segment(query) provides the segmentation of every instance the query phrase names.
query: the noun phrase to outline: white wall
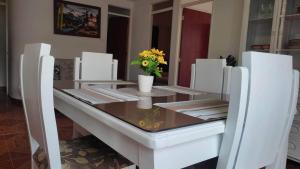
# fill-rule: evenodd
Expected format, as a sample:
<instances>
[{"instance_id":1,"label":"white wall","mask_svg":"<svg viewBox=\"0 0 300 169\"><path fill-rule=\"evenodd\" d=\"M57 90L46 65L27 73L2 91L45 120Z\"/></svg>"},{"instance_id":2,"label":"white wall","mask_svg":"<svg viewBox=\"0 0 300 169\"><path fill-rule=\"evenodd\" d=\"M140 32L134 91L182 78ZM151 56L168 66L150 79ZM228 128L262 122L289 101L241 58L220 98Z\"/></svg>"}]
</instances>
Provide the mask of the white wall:
<instances>
[{"instance_id":1,"label":"white wall","mask_svg":"<svg viewBox=\"0 0 300 169\"><path fill-rule=\"evenodd\" d=\"M152 22L152 17L151 12L152 8L151 1L147 0L140 0L135 2L134 7L133 16L132 21L133 19L132 26L131 51L130 60L132 60L136 58L141 51L147 49L151 47ZM136 81L137 79L137 75L143 72L136 66L130 66L130 80Z\"/></svg>"},{"instance_id":2,"label":"white wall","mask_svg":"<svg viewBox=\"0 0 300 169\"><path fill-rule=\"evenodd\" d=\"M226 57L230 54L239 58L240 48L240 44L242 28L243 13L244 5L244 0L214 0L213 9L210 40L209 47L209 58L219 58L222 54L222 56Z\"/></svg>"},{"instance_id":3,"label":"white wall","mask_svg":"<svg viewBox=\"0 0 300 169\"><path fill-rule=\"evenodd\" d=\"M134 0L133 14L132 23L132 29L131 44L130 57L129 59L130 61L136 58L141 51L147 49L151 48L152 32L152 5L156 3L162 2L168 0ZM137 78L138 74L143 74L143 72L136 66L130 66L129 64L129 80L136 81L137 81Z\"/></svg>"},{"instance_id":4,"label":"white wall","mask_svg":"<svg viewBox=\"0 0 300 169\"><path fill-rule=\"evenodd\" d=\"M81 37L58 35L53 34L53 0L10 0L9 18L10 22L9 26L10 28L9 41L10 63L11 67L10 74L10 89L9 93L13 98L20 99L19 84L19 57L24 49L24 45L28 43L44 42L49 43L52 45L51 53L54 57L71 59L80 55L81 51L106 52L107 30L107 22L108 4L131 9L132 13L130 41L129 45L130 51L130 61L137 57L140 51L151 47L152 18L151 11L153 2L159 2L165 0L141 0L137 1L125 0L70 0L72 1L101 7L101 39L97 39ZM137 67L129 66L129 80L137 80L137 75L142 72Z\"/></svg>"},{"instance_id":5,"label":"white wall","mask_svg":"<svg viewBox=\"0 0 300 169\"><path fill-rule=\"evenodd\" d=\"M55 35L53 32L53 0L9 0L9 26L10 30L9 43L11 63L10 88L10 95L14 98L20 98L19 87L19 57L23 51L25 44L30 43L44 42L52 45L51 54L57 58L71 58L78 57L82 51L105 52L106 48L107 16L107 0L72 0L72 1L101 7L101 39L59 35Z\"/></svg>"},{"instance_id":6,"label":"white wall","mask_svg":"<svg viewBox=\"0 0 300 169\"><path fill-rule=\"evenodd\" d=\"M52 44L52 55L57 58L73 58L80 55L81 51L105 52L106 48L107 24L107 16L108 4L116 5L132 9L131 47L129 61L137 57L139 52L143 50L151 47L152 17L151 13L152 3L164 0L140 0L136 1L124 0L72 0L72 1L101 7L101 39L88 38L71 36L57 35L53 34L53 0L9 0L9 45L10 69L10 95L14 98L20 98L19 87L19 57L26 43L44 42ZM243 0L214 0L214 6L215 16L213 16L213 28L212 28L209 53L209 58L215 58L224 55L232 54L238 56L241 30L241 23L243 7ZM173 16L170 61L170 72L169 83L174 85L177 81L178 61L179 54L181 24L180 20L182 0L174 0L174 7ZM142 72L136 67L129 65L129 80L137 80L137 75Z\"/></svg>"},{"instance_id":7,"label":"white wall","mask_svg":"<svg viewBox=\"0 0 300 169\"><path fill-rule=\"evenodd\" d=\"M171 37L170 52L169 71L168 83L171 85L176 85L177 83L178 76L180 48L181 34L182 14L182 0L174 0L173 7L172 24Z\"/></svg>"},{"instance_id":8,"label":"white wall","mask_svg":"<svg viewBox=\"0 0 300 169\"><path fill-rule=\"evenodd\" d=\"M81 51L106 52L107 31L108 4L111 4L129 8L133 6L133 2L126 0L68 0L74 2L96 6L101 7L101 39L71 36L59 35L54 34L53 26L53 0L9 0L9 41L10 63L11 67L10 74L10 95L14 98L20 98L19 87L19 57L23 50L25 44L30 43L44 42L52 45L51 54L57 58L62 58L71 59L80 56Z\"/></svg>"},{"instance_id":9,"label":"white wall","mask_svg":"<svg viewBox=\"0 0 300 169\"><path fill-rule=\"evenodd\" d=\"M108 0L109 5L111 5L123 8L130 9L132 10L134 5L134 2L130 0Z\"/></svg>"},{"instance_id":10,"label":"white wall","mask_svg":"<svg viewBox=\"0 0 300 169\"><path fill-rule=\"evenodd\" d=\"M242 27L244 0L213 0L213 8L211 29L209 47L209 51L208 58L219 58L220 55L227 56L231 54L238 57L239 56ZM170 68L169 72L175 72L169 74L169 84L173 85L177 84L178 69L180 49L181 33L181 25L182 7L188 4L193 3L200 0L174 0L172 25L172 29L170 61Z\"/></svg>"}]
</instances>

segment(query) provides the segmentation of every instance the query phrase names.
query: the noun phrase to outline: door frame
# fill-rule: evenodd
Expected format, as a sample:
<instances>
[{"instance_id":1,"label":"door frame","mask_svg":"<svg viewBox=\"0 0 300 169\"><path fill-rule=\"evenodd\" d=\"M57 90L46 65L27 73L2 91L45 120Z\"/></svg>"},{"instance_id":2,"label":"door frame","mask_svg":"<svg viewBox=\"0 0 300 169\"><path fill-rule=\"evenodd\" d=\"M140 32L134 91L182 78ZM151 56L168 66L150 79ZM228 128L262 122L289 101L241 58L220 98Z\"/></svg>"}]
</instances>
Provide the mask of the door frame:
<instances>
[{"instance_id":1,"label":"door frame","mask_svg":"<svg viewBox=\"0 0 300 169\"><path fill-rule=\"evenodd\" d=\"M169 70L170 72L174 72L173 74L169 74L169 80L168 78L169 85L177 85L178 83L179 70L180 54L181 41L182 25L183 15L182 17L183 11L183 9L187 7L192 6L203 3L209 2L215 0L181 0L177 1L174 1L173 7L172 26L171 36L170 55L170 65ZM210 37L211 35L211 28L210 30Z\"/></svg>"},{"instance_id":2,"label":"door frame","mask_svg":"<svg viewBox=\"0 0 300 169\"><path fill-rule=\"evenodd\" d=\"M109 17L108 15L113 15L117 16L126 17L129 19L128 32L127 52L127 56L126 75L125 74L126 78L127 79L123 79L128 81L130 76L130 64L131 58L130 58L132 46L131 41L132 43L132 22L134 6L134 3L130 1L122 1L122 3L118 3L121 1L117 0L110 0L108 6L113 6L121 8L127 9L130 11L130 15L129 16L115 13L109 12L108 11L107 17L108 18ZM107 18L107 20L107 26L109 21ZM108 31L107 32L108 34Z\"/></svg>"},{"instance_id":3,"label":"door frame","mask_svg":"<svg viewBox=\"0 0 300 169\"><path fill-rule=\"evenodd\" d=\"M5 11L6 15L5 18L6 26L5 24L6 29L5 27L6 31L5 29L6 37L6 49L5 53L7 54L5 54L6 64L5 62L6 66L6 78L5 76L6 80L6 93L8 96L9 90L9 71L8 73L9 68L8 53L8 2L0 2L0 6L4 6L5 7Z\"/></svg>"}]
</instances>

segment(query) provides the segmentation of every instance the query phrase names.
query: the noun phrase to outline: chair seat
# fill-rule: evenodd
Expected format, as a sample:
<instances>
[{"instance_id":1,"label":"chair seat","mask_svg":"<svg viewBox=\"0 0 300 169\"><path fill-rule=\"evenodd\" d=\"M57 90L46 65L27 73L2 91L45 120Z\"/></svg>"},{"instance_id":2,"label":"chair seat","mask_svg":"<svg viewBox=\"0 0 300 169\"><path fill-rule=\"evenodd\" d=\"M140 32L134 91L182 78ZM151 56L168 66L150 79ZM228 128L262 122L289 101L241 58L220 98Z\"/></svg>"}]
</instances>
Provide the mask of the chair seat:
<instances>
[{"instance_id":1,"label":"chair seat","mask_svg":"<svg viewBox=\"0 0 300 169\"><path fill-rule=\"evenodd\" d=\"M119 169L127 167L133 165L131 162L95 137L93 136L84 136L86 137L77 138L72 140L64 141L60 141L60 151L61 157L62 169ZM39 169L48 169L48 162L47 157L45 153L42 148L39 148L34 155L34 160L37 165Z\"/></svg>"}]
</instances>

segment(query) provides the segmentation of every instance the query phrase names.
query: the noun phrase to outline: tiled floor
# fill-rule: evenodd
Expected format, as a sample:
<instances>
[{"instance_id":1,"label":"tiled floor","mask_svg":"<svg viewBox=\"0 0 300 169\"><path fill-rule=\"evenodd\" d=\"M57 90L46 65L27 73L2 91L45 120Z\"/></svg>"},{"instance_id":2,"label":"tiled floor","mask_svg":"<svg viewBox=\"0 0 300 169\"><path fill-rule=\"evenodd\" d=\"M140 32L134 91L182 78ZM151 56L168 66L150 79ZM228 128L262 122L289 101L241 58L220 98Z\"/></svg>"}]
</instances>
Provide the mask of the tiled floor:
<instances>
[{"instance_id":1,"label":"tiled floor","mask_svg":"<svg viewBox=\"0 0 300 169\"><path fill-rule=\"evenodd\" d=\"M4 90L0 88L0 169L31 169L30 153L30 149L28 139L27 131L24 114L22 107L22 105L19 101L15 101L8 98L5 94ZM72 135L72 121L68 119L64 116L58 113L56 114L57 120L58 130L60 139L70 139ZM215 169L217 158L209 161L186 168L188 169ZM300 164L290 161L288 161L287 169L300 169Z\"/></svg>"},{"instance_id":2,"label":"tiled floor","mask_svg":"<svg viewBox=\"0 0 300 169\"><path fill-rule=\"evenodd\" d=\"M21 102L12 100L5 96L4 91L0 89L0 169L30 169L31 167L30 154L30 150L25 119L23 111ZM61 115L57 113L57 120L59 131L59 135L61 139L67 139L71 138L72 134L72 121Z\"/></svg>"}]
</instances>

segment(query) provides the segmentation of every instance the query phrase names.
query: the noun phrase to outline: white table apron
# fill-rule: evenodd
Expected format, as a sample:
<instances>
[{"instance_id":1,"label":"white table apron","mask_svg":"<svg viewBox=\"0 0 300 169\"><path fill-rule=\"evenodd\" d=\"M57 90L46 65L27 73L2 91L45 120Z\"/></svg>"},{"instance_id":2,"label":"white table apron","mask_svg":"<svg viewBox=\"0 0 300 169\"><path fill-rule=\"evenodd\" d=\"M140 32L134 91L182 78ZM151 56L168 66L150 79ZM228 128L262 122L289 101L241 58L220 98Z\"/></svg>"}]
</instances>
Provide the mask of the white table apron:
<instances>
[{"instance_id":1,"label":"white table apron","mask_svg":"<svg viewBox=\"0 0 300 169\"><path fill-rule=\"evenodd\" d=\"M138 165L140 169L178 169L189 166L193 164L213 158L218 156L219 151L225 126L225 121L223 120L202 124L154 133L146 132L118 119L70 96L58 90L54 89L54 98L55 108L108 145L137 165Z\"/></svg>"}]
</instances>

